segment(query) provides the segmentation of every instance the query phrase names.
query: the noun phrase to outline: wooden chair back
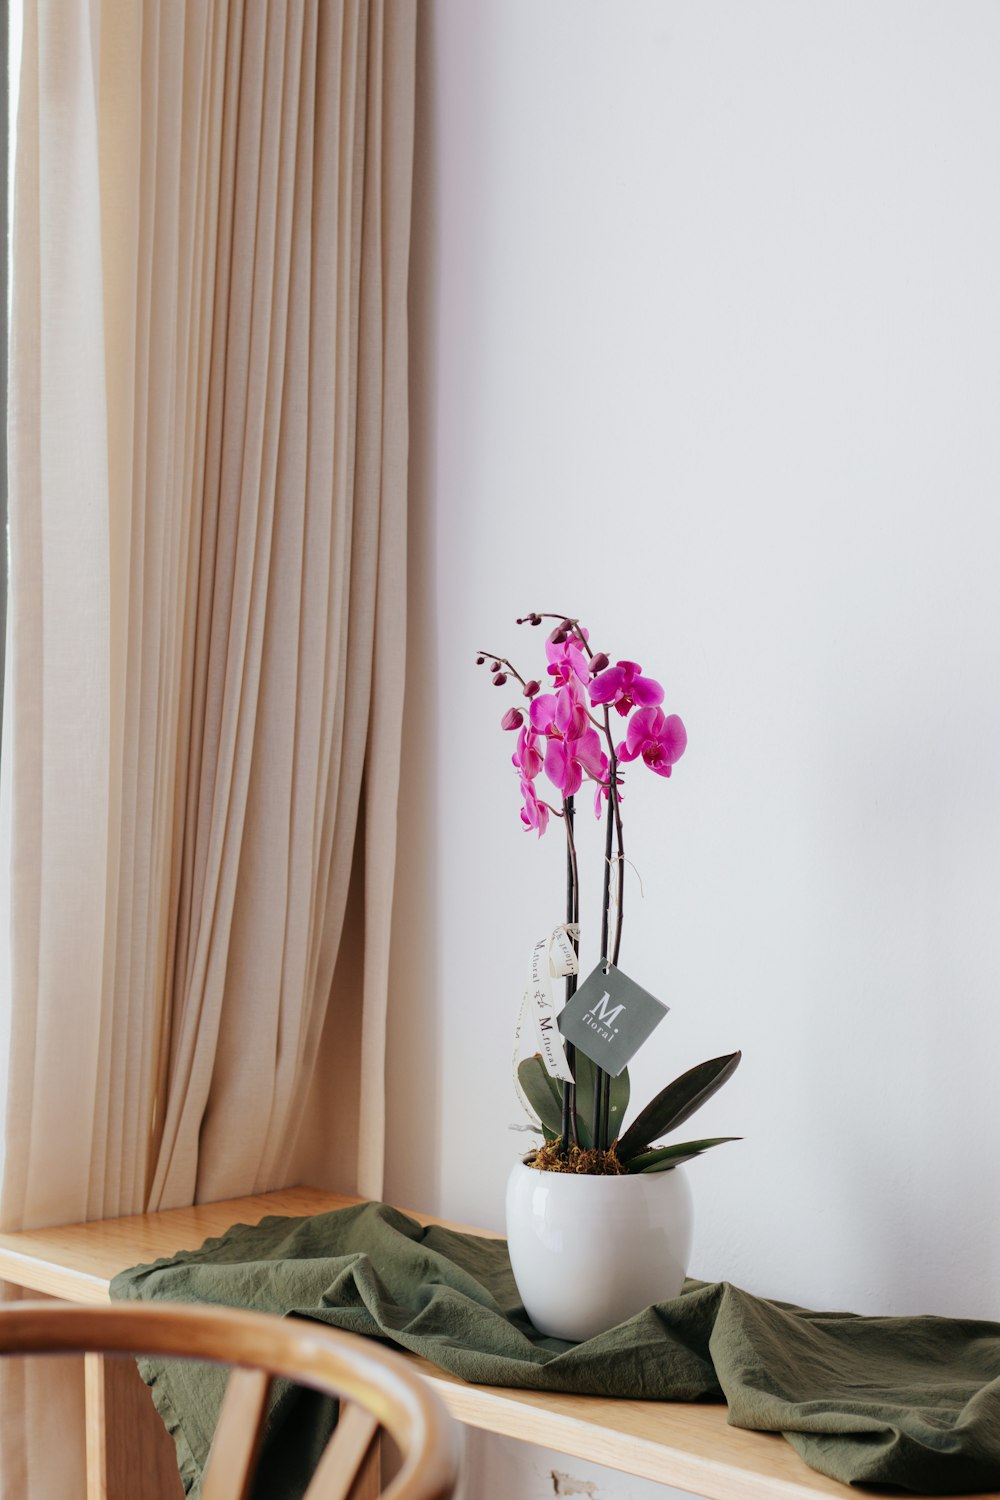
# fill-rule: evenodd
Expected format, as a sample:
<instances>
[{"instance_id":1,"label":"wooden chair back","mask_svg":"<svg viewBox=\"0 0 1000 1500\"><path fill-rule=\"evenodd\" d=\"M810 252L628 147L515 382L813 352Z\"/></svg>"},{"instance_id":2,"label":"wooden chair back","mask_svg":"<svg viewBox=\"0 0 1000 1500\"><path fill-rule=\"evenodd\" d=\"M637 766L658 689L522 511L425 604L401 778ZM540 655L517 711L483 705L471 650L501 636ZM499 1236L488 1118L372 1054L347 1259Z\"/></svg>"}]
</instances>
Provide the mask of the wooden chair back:
<instances>
[{"instance_id":1,"label":"wooden chair back","mask_svg":"<svg viewBox=\"0 0 1000 1500\"><path fill-rule=\"evenodd\" d=\"M456 1483L459 1445L456 1425L425 1381L408 1368L404 1359L364 1340L309 1321L215 1307L172 1304L123 1303L97 1307L55 1302L21 1302L0 1307L0 1355L103 1353L198 1359L232 1366L202 1485L202 1500L249 1500L272 1379L278 1376L341 1399L340 1418L307 1490L306 1500L450 1500ZM400 1470L383 1491L379 1480L378 1453L381 1432L389 1433L401 1457Z\"/></svg>"}]
</instances>

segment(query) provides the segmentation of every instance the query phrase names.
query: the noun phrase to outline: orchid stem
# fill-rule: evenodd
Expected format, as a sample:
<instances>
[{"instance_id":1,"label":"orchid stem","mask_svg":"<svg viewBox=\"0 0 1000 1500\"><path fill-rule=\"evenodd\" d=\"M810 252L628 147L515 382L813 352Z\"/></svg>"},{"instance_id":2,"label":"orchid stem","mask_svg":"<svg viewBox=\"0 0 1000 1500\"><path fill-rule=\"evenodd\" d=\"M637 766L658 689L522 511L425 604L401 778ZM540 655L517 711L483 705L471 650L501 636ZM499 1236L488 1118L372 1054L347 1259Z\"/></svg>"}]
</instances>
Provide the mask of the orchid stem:
<instances>
[{"instance_id":1,"label":"orchid stem","mask_svg":"<svg viewBox=\"0 0 1000 1500\"><path fill-rule=\"evenodd\" d=\"M486 659L498 663L503 667L521 683L522 687L526 687L526 681L509 660L501 656L497 653L479 650L476 655Z\"/></svg>"},{"instance_id":2,"label":"orchid stem","mask_svg":"<svg viewBox=\"0 0 1000 1500\"><path fill-rule=\"evenodd\" d=\"M612 799L615 794L613 779L609 784L606 828L602 910L601 949L602 961L606 963L609 949L611 874L611 862L613 843L613 824ZM604 1130L603 1112L604 1108L603 1087L604 1071L595 1066L593 1090L592 1121L592 1133L594 1148L601 1149Z\"/></svg>"},{"instance_id":3,"label":"orchid stem","mask_svg":"<svg viewBox=\"0 0 1000 1500\"><path fill-rule=\"evenodd\" d=\"M624 899L624 868L625 862L623 836L619 801L617 793L617 757L612 749L611 756L609 801L613 809L616 836L618 876L617 885L617 904L615 934L612 961L617 967L619 957L622 934Z\"/></svg>"},{"instance_id":4,"label":"orchid stem","mask_svg":"<svg viewBox=\"0 0 1000 1500\"><path fill-rule=\"evenodd\" d=\"M574 833L574 800L572 796L563 799L563 812L567 843L567 923L576 923L579 918L579 888L577 860ZM571 1137L574 1144L579 1145L576 1117L576 1084L564 1081L562 1087L561 1148L564 1155L568 1154ZM572 973L566 976L565 1003L569 1003L577 988L577 975ZM575 1072L575 1049L569 1042L566 1047L566 1057L571 1071ZM574 950L578 952L578 940L572 939Z\"/></svg>"},{"instance_id":5,"label":"orchid stem","mask_svg":"<svg viewBox=\"0 0 1000 1500\"><path fill-rule=\"evenodd\" d=\"M624 870L625 864L622 825L617 787L617 758L611 742L610 725L608 721L608 737L610 756L610 768L609 815L613 808L617 853L617 908L612 962L617 968L621 946L624 900ZM606 1135L610 1137L610 1075L604 1075L603 1126ZM605 1149L609 1149L611 1142L609 1138L605 1142ZM609 720L608 708L605 708L605 718Z\"/></svg>"},{"instance_id":6,"label":"orchid stem","mask_svg":"<svg viewBox=\"0 0 1000 1500\"><path fill-rule=\"evenodd\" d=\"M609 785L609 803L607 811L602 911L601 950L602 959L607 960L609 947L611 866L613 842L613 817L611 805L612 789Z\"/></svg>"},{"instance_id":7,"label":"orchid stem","mask_svg":"<svg viewBox=\"0 0 1000 1500\"><path fill-rule=\"evenodd\" d=\"M603 727L609 755L608 797L603 888L601 947L602 959L607 964L609 953L612 855L617 845L617 905L614 940L611 960L617 967L621 944L623 913L623 880L624 862L623 839L617 784L617 757L611 730L609 709L605 705L603 713ZM601 1069L595 1068L592 1122L595 1149L610 1149L610 1075Z\"/></svg>"}]
</instances>

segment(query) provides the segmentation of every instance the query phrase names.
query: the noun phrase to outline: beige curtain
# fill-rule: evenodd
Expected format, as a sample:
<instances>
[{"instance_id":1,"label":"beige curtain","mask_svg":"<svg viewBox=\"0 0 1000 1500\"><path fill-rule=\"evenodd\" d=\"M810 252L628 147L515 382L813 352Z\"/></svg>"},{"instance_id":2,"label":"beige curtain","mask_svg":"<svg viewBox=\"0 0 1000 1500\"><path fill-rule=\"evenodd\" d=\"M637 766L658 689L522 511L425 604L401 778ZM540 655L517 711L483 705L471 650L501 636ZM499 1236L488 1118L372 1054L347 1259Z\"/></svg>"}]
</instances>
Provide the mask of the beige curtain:
<instances>
[{"instance_id":1,"label":"beige curtain","mask_svg":"<svg viewBox=\"0 0 1000 1500\"><path fill-rule=\"evenodd\" d=\"M274 1188L303 1176L377 1196L382 1173L384 1026L400 744L405 612L406 306L416 0L72 0L25 0L12 245L10 639L0 799L10 815L4 874L9 886L5 1152L0 1219L8 1229L125 1213Z\"/></svg>"}]
</instances>

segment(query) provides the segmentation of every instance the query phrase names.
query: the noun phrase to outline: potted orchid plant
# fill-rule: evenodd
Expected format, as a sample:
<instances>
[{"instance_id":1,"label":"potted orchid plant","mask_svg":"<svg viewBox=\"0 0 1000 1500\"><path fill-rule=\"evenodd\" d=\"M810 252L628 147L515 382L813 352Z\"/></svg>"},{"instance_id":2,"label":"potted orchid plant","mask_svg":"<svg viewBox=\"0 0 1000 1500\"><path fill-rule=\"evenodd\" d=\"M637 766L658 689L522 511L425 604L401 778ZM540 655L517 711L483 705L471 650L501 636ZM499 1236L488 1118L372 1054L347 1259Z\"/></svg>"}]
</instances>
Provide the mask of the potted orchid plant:
<instances>
[{"instance_id":1,"label":"potted orchid plant","mask_svg":"<svg viewBox=\"0 0 1000 1500\"><path fill-rule=\"evenodd\" d=\"M690 1197L680 1166L735 1136L665 1142L661 1139L681 1125L730 1078L741 1060L739 1050L698 1064L671 1081L626 1125L630 1091L627 1062L668 1009L619 968L625 902L624 768L633 765L666 780L684 753L688 737L680 716L664 712L664 688L632 660L616 660L592 648L588 630L573 616L532 612L516 622L537 627L550 620L542 675L523 675L508 657L482 649L476 656L499 690L517 686L518 698L502 715L501 728L516 737L512 760L521 795L520 822L539 837L561 823L566 845L566 919L535 946L517 1030L516 1083L531 1126L543 1139L515 1166L508 1188L508 1239L515 1276L530 1316L542 1331L569 1338L586 1337L651 1301L678 1294L685 1273L691 1226ZM591 792L595 814L603 823L599 957L593 972L580 981L581 863L576 815L577 797ZM654 1224L653 1242L621 1276L622 1247L636 1248L639 1227ZM613 1307L595 1305L594 1287L614 1283ZM583 1234L580 1217L582 1194L594 1200L588 1226ZM564 1252L550 1254L555 1244L575 1246L576 1276ZM562 1007L552 997L551 979L566 980ZM603 1247L595 1223L610 1229Z\"/></svg>"}]
</instances>

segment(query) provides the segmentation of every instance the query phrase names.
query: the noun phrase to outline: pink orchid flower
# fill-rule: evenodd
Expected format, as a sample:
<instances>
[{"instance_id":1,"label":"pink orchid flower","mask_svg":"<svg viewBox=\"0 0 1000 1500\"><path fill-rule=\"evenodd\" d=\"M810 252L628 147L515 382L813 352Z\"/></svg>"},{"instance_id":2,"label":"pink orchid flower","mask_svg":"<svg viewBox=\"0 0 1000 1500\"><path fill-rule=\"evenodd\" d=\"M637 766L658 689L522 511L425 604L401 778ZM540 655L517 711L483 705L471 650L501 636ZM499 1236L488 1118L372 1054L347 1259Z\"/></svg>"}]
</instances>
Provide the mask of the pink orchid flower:
<instances>
[{"instance_id":1,"label":"pink orchid flower","mask_svg":"<svg viewBox=\"0 0 1000 1500\"><path fill-rule=\"evenodd\" d=\"M636 703L644 707L652 707L663 703L664 691L661 685L653 679L641 676L641 665L630 661L619 661L615 666L609 667L597 675L590 684L590 698L593 705L613 704L621 715L627 715Z\"/></svg>"},{"instance_id":2,"label":"pink orchid flower","mask_svg":"<svg viewBox=\"0 0 1000 1500\"><path fill-rule=\"evenodd\" d=\"M547 739L544 765L546 775L564 797L574 795L580 788L584 775L606 779L608 761L601 751L599 735L590 725L582 690L578 682L572 681L556 693L541 695L533 700L529 712L532 729Z\"/></svg>"},{"instance_id":3,"label":"pink orchid flower","mask_svg":"<svg viewBox=\"0 0 1000 1500\"><path fill-rule=\"evenodd\" d=\"M524 803L520 813L521 820L526 830L536 829L539 837L546 831L550 815L550 810L547 804L539 800L531 780L522 776L520 785Z\"/></svg>"},{"instance_id":4,"label":"pink orchid flower","mask_svg":"<svg viewBox=\"0 0 1000 1500\"><path fill-rule=\"evenodd\" d=\"M553 687L563 687L575 681L586 685L590 676L586 657L581 645L579 637L573 632L564 642L555 643L550 639L546 641L545 649L549 664L546 671L553 678ZM587 634L585 629L583 633L585 639Z\"/></svg>"},{"instance_id":5,"label":"pink orchid flower","mask_svg":"<svg viewBox=\"0 0 1000 1500\"><path fill-rule=\"evenodd\" d=\"M604 805L610 796L610 785L607 772L607 757L604 757L606 767L604 780L598 783L595 790L595 815L599 821L604 814ZM621 789L621 775L617 777L616 797L619 804L623 801L623 795Z\"/></svg>"},{"instance_id":6,"label":"pink orchid flower","mask_svg":"<svg viewBox=\"0 0 1000 1500\"><path fill-rule=\"evenodd\" d=\"M588 729L588 717L581 687L578 682L572 681L554 694L541 694L532 700L529 711L531 727L537 733L564 739L579 739Z\"/></svg>"},{"instance_id":7,"label":"pink orchid flower","mask_svg":"<svg viewBox=\"0 0 1000 1500\"><path fill-rule=\"evenodd\" d=\"M647 766L661 776L669 777L673 766L683 754L687 743L686 729L678 715L665 716L658 706L640 708L629 722L625 741L619 745L616 753L620 760L631 761L640 755Z\"/></svg>"},{"instance_id":8,"label":"pink orchid flower","mask_svg":"<svg viewBox=\"0 0 1000 1500\"><path fill-rule=\"evenodd\" d=\"M512 761L523 779L530 781L534 779L543 768L543 754L537 747L538 735L526 725L521 729Z\"/></svg>"},{"instance_id":9,"label":"pink orchid flower","mask_svg":"<svg viewBox=\"0 0 1000 1500\"><path fill-rule=\"evenodd\" d=\"M545 774L564 797L572 796L580 789L585 775L598 780L606 778L608 773L608 757L601 752L599 737L596 730L589 727L579 739L549 738L545 755Z\"/></svg>"}]
</instances>

